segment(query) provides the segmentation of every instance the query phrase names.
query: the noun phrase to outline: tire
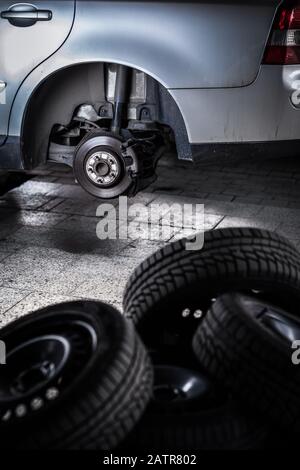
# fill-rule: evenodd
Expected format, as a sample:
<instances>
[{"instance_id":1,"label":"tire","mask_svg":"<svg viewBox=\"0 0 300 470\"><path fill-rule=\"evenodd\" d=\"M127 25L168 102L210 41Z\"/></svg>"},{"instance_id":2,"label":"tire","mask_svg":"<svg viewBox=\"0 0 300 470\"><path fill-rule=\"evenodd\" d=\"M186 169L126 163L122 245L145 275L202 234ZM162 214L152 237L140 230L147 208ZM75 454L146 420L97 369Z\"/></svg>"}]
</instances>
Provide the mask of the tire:
<instances>
[{"instance_id":1,"label":"tire","mask_svg":"<svg viewBox=\"0 0 300 470\"><path fill-rule=\"evenodd\" d=\"M118 311L107 305L95 302L80 301L51 306L21 319L5 327L0 333L1 339L6 343L7 351L6 381L0 380L0 445L4 448L16 449L109 450L114 448L120 443L139 420L152 394L152 365L144 347L135 333L133 326ZM27 411L24 415L24 405Z\"/></svg>"},{"instance_id":2,"label":"tire","mask_svg":"<svg viewBox=\"0 0 300 470\"><path fill-rule=\"evenodd\" d=\"M258 414L262 414L290 432L300 433L300 404L299 400L300 382L300 369L292 363L292 348L293 338L300 337L300 323L299 319L268 303L253 298L238 294L226 294L218 299L204 318L195 335L193 342L193 349L202 367L220 383L224 384L230 389L237 399L251 407Z\"/></svg>"},{"instance_id":3,"label":"tire","mask_svg":"<svg viewBox=\"0 0 300 470\"><path fill-rule=\"evenodd\" d=\"M295 308L295 299L299 300L300 290L300 257L296 248L285 239L276 234L264 230L235 228L206 232L204 248L200 251L189 251L185 249L186 239L169 244L144 261L134 272L128 281L124 296L123 306L126 316L132 319L144 342L150 347L177 346L180 340L182 348L190 347L194 333L202 317L210 306L213 299L228 291L239 290L246 292L259 291L257 295L266 298L275 297L278 304Z\"/></svg>"},{"instance_id":4,"label":"tire","mask_svg":"<svg viewBox=\"0 0 300 470\"><path fill-rule=\"evenodd\" d=\"M268 432L267 427L258 420L234 404L227 394L220 387L217 391L205 374L200 372L195 368L188 369L171 364L154 367L155 375L154 397L141 420L125 442L124 448L134 451L148 452L185 451L247 449L262 447ZM170 376L165 377L164 388L160 388L160 393L163 392L163 400L159 400L158 385L162 386L161 375L167 372ZM181 390L188 390L186 395L178 393L178 387L174 387L172 379L181 383ZM165 386L167 382L178 394L172 393Z\"/></svg>"}]
</instances>

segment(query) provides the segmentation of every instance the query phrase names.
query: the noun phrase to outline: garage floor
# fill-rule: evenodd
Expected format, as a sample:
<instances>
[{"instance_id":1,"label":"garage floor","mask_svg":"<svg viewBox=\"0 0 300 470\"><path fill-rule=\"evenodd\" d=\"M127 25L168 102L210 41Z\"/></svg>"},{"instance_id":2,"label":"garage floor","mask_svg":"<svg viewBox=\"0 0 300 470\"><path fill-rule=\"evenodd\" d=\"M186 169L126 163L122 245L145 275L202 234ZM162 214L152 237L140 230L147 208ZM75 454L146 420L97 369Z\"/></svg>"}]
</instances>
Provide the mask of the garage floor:
<instances>
[{"instance_id":1,"label":"garage floor","mask_svg":"<svg viewBox=\"0 0 300 470\"><path fill-rule=\"evenodd\" d=\"M0 202L0 325L47 304L81 298L100 299L121 308L123 290L127 279L133 269L146 257L167 241L129 240L100 241L96 236L96 225L99 220L95 215L99 201L88 195L74 182L72 174L66 167L50 165L39 170L33 178L2 196ZM196 164L177 162L174 156L166 156L160 163L158 181L133 201L148 204L153 202L205 203L205 225L207 229L231 226L247 226L268 228L283 233L300 248L300 159L233 158ZM146 230L146 222L142 221L139 228L141 237ZM174 227L172 238L180 236L181 228Z\"/></svg>"}]
</instances>

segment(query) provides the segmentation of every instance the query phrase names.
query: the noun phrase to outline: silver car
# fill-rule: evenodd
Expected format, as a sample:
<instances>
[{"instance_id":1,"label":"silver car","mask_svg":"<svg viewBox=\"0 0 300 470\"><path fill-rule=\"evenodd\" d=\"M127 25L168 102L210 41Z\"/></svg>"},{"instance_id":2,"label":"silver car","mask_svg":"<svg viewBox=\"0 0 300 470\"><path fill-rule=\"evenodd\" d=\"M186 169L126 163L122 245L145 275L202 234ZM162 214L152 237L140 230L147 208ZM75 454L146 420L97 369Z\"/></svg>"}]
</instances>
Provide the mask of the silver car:
<instances>
[{"instance_id":1,"label":"silver car","mask_svg":"<svg viewBox=\"0 0 300 470\"><path fill-rule=\"evenodd\" d=\"M29 170L49 161L70 165L74 170L75 178L87 191L99 198L113 198L123 194L132 196L154 181L157 161L164 151L172 145L176 146L178 158L191 161L215 154L221 156L232 152L247 153L272 151L283 155L298 152L300 139L300 1L258 0L210 0L188 1L156 0L136 1L37 0L32 4L0 0L0 169Z\"/></svg>"}]
</instances>

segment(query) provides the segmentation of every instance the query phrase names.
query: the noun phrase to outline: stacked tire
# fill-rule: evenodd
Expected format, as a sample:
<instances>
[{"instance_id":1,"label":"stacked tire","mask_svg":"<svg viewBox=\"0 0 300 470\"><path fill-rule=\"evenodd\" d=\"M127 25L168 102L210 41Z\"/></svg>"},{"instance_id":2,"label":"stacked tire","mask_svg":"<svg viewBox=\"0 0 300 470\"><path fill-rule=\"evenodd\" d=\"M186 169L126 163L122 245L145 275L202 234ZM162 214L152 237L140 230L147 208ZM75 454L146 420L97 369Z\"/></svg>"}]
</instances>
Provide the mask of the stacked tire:
<instances>
[{"instance_id":1,"label":"stacked tire","mask_svg":"<svg viewBox=\"0 0 300 470\"><path fill-rule=\"evenodd\" d=\"M204 248L198 252L186 250L186 240L180 240L161 249L139 266L129 280L124 298L124 310L135 325L138 332L150 351L154 349L159 365L174 364L189 371L192 383L198 373L209 383L213 391L210 397L199 394L198 400L183 399L180 408L180 400L162 403L153 399L131 440L148 448L168 449L235 449L264 447L275 442L273 434L274 422L279 435L299 433L299 413L300 369L293 365L291 342L300 338L299 298L300 294L300 256L295 247L287 240L276 234L261 230L240 228L211 231L205 234ZM155 381L160 381L154 361Z\"/></svg>"},{"instance_id":2,"label":"stacked tire","mask_svg":"<svg viewBox=\"0 0 300 470\"><path fill-rule=\"evenodd\" d=\"M205 233L204 248L200 251L186 250L186 240L177 241L160 250L141 264L129 279L124 296L124 315L102 302L80 301L51 306L24 317L0 330L0 338L7 346L7 365L0 369L0 446L5 449L82 450L130 450L136 455L140 452L192 451L226 449L249 449L275 445L274 428L281 444L287 432L295 442L300 434L300 371L293 360L293 349L300 339L300 320L298 307L300 298L300 256L295 247L279 235L255 229L225 229Z\"/></svg>"},{"instance_id":3,"label":"stacked tire","mask_svg":"<svg viewBox=\"0 0 300 470\"><path fill-rule=\"evenodd\" d=\"M300 404L299 400L300 380L300 368L292 361L294 341L300 344L300 320L274 305L254 298L234 293L221 296L207 314L201 326L195 334L193 344L195 353L202 366L220 383L225 384L232 393L252 409L263 416L272 423L282 427L295 436L300 434Z\"/></svg>"},{"instance_id":4,"label":"stacked tire","mask_svg":"<svg viewBox=\"0 0 300 470\"><path fill-rule=\"evenodd\" d=\"M18 320L2 329L0 333L1 340L5 342L7 349L7 365L1 368L0 385L0 443L2 449L35 450L108 450L116 448L140 419L152 394L153 369L148 354L133 327L121 314L111 307L102 303L85 301L60 304L45 308Z\"/></svg>"}]
</instances>

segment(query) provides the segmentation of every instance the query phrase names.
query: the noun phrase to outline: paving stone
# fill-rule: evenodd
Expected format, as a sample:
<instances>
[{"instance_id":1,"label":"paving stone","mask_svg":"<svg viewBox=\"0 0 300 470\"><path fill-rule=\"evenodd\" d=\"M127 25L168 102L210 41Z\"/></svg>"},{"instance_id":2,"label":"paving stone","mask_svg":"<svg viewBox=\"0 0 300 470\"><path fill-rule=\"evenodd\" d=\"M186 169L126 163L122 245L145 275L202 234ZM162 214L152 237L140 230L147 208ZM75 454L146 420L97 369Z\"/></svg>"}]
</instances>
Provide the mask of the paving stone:
<instances>
[{"instance_id":1,"label":"paving stone","mask_svg":"<svg viewBox=\"0 0 300 470\"><path fill-rule=\"evenodd\" d=\"M14 207L20 209L29 209L33 210L41 207L50 201L53 198L43 195L35 195L15 193L15 194L10 192L0 198L0 207L3 200L3 204L7 207Z\"/></svg>"},{"instance_id":2,"label":"paving stone","mask_svg":"<svg viewBox=\"0 0 300 470\"><path fill-rule=\"evenodd\" d=\"M9 256L12 254L13 254L20 250L22 247L18 244L9 243L2 239L0 239L0 250L1 254ZM0 233L1 231L1 224L0 226ZM1 281L0 283L1 285Z\"/></svg>"},{"instance_id":3,"label":"paving stone","mask_svg":"<svg viewBox=\"0 0 300 470\"><path fill-rule=\"evenodd\" d=\"M17 304L28 295L28 292L11 288L3 287L0 286L0 328L2 325L3 315L7 310L11 308Z\"/></svg>"},{"instance_id":4,"label":"paving stone","mask_svg":"<svg viewBox=\"0 0 300 470\"><path fill-rule=\"evenodd\" d=\"M229 202L233 201L235 197L232 193L232 195L227 195L220 193L222 194L215 194L209 193L207 197L208 200L215 201L225 201Z\"/></svg>"},{"instance_id":5,"label":"paving stone","mask_svg":"<svg viewBox=\"0 0 300 470\"><path fill-rule=\"evenodd\" d=\"M168 241L180 230L178 227L174 227L165 225L151 225L146 223L140 222L132 221L127 224L126 234L127 232L129 240L137 240L142 239L140 240L163 241ZM121 224L122 229L124 230L125 224L123 225Z\"/></svg>"},{"instance_id":6,"label":"paving stone","mask_svg":"<svg viewBox=\"0 0 300 470\"><path fill-rule=\"evenodd\" d=\"M65 199L57 197L54 197L49 200L37 210L40 210L46 212L53 210L53 212L55 212L54 209L56 209L61 203L65 202Z\"/></svg>"},{"instance_id":7,"label":"paving stone","mask_svg":"<svg viewBox=\"0 0 300 470\"><path fill-rule=\"evenodd\" d=\"M36 182L51 183L56 182L58 178L47 174L45 175L41 174L34 177L32 181ZM59 181L61 185L62 182L62 178Z\"/></svg>"},{"instance_id":8,"label":"paving stone","mask_svg":"<svg viewBox=\"0 0 300 470\"><path fill-rule=\"evenodd\" d=\"M0 262L1 262L6 259L6 258L10 256L11 252L0 250ZM1 285L1 280L0 283Z\"/></svg>"},{"instance_id":9,"label":"paving stone","mask_svg":"<svg viewBox=\"0 0 300 470\"><path fill-rule=\"evenodd\" d=\"M193 210L180 213L178 218L175 213L168 213L164 215L160 221L160 224L168 226L169 225L180 228L184 229L191 228L198 230L211 230L220 223L224 216L220 215L205 213L205 205L203 205L203 217L201 214L202 211L200 211L198 216L196 216L196 210L193 206ZM171 216L174 215L174 217Z\"/></svg>"},{"instance_id":10,"label":"paving stone","mask_svg":"<svg viewBox=\"0 0 300 470\"><path fill-rule=\"evenodd\" d=\"M70 174L70 175L66 173L63 177L59 177L57 176L53 177L56 181L63 185L77 185L77 184L74 178L74 174Z\"/></svg>"},{"instance_id":11,"label":"paving stone","mask_svg":"<svg viewBox=\"0 0 300 470\"><path fill-rule=\"evenodd\" d=\"M204 235L205 231L203 229L202 231L196 230L192 228L186 228L181 230L176 234L174 236L171 240L171 242L172 242L183 239L190 239L190 243L197 243L200 250L203 246L204 240Z\"/></svg>"},{"instance_id":12,"label":"paving stone","mask_svg":"<svg viewBox=\"0 0 300 470\"><path fill-rule=\"evenodd\" d=\"M263 198L261 197L249 196L245 195L247 196L238 196L233 199L234 203L241 204L256 204L261 205L263 202Z\"/></svg>"},{"instance_id":13,"label":"paving stone","mask_svg":"<svg viewBox=\"0 0 300 470\"><path fill-rule=\"evenodd\" d=\"M287 207L290 208L296 209L300 209L300 197L298 201L294 200L295 201L288 201L288 203Z\"/></svg>"},{"instance_id":14,"label":"paving stone","mask_svg":"<svg viewBox=\"0 0 300 470\"><path fill-rule=\"evenodd\" d=\"M79 300L78 297L66 296L59 295L55 294L50 294L46 292L32 292L16 304L11 308L7 309L5 313L1 317L1 326L2 326L23 316L44 307L54 304L59 303Z\"/></svg>"},{"instance_id":15,"label":"paving stone","mask_svg":"<svg viewBox=\"0 0 300 470\"><path fill-rule=\"evenodd\" d=\"M61 253L55 250L45 251L35 247L33 248L28 248L25 253L21 250L5 258L0 265L0 275L1 283L3 286L27 290L30 292L32 290L37 290L42 283L55 279L58 274L66 269L73 259L69 255L61 256Z\"/></svg>"},{"instance_id":16,"label":"paving stone","mask_svg":"<svg viewBox=\"0 0 300 470\"><path fill-rule=\"evenodd\" d=\"M100 219L96 214L97 208L104 202L118 208L118 200L100 201L85 193L74 181L72 170L65 166L50 164L30 173L35 177L0 198L0 322L4 323L43 306L60 301L73 300L87 297L111 303L121 309L123 289L134 268L145 258L167 243L169 236L159 237L164 220L157 221L154 232L156 240L148 240L149 229L147 213L138 216L140 240L110 240L100 241L96 235L96 226ZM168 211L173 204L205 204L205 230L230 226L245 226L260 227L278 231L288 237L300 250L300 158L278 159L248 156L247 158L231 157L220 160L215 158L199 163L179 162L169 153L160 161L158 169L159 178L151 187L128 202L129 206L138 203L148 206L152 203L166 205ZM177 226L170 240L195 235L192 216L186 223L186 231ZM120 218L121 223L127 219L126 214ZM113 209L109 216L113 221L114 213Z\"/></svg>"},{"instance_id":17,"label":"paving stone","mask_svg":"<svg viewBox=\"0 0 300 470\"><path fill-rule=\"evenodd\" d=\"M34 179L26 182L17 188L12 190L7 194L10 196L14 195L24 197L24 195L31 195L35 196L40 195L46 195L52 191L58 190L61 187L61 183L57 183L41 181L37 181Z\"/></svg>"},{"instance_id":18,"label":"paving stone","mask_svg":"<svg viewBox=\"0 0 300 470\"><path fill-rule=\"evenodd\" d=\"M82 189L79 185L67 184L59 184L54 190L50 191L49 191L48 195L52 197L58 197L74 199L83 199L87 201L93 199L93 197L91 196Z\"/></svg>"},{"instance_id":19,"label":"paving stone","mask_svg":"<svg viewBox=\"0 0 300 470\"><path fill-rule=\"evenodd\" d=\"M51 171L51 173L56 172L60 174L61 177L62 175L63 174L68 174L72 173L72 169L67 165L64 165L56 163L49 163L49 162L43 167Z\"/></svg>"},{"instance_id":20,"label":"paving stone","mask_svg":"<svg viewBox=\"0 0 300 470\"><path fill-rule=\"evenodd\" d=\"M18 212L14 209L8 208L4 208L0 206L0 225L3 221L3 223L7 223L7 219L11 217L12 215L17 213Z\"/></svg>"},{"instance_id":21,"label":"paving stone","mask_svg":"<svg viewBox=\"0 0 300 470\"><path fill-rule=\"evenodd\" d=\"M5 224L6 220L4 220L3 223L0 223L0 248L3 241L5 241L11 237L16 232L21 228L17 224L15 225L11 225Z\"/></svg>"},{"instance_id":22,"label":"paving stone","mask_svg":"<svg viewBox=\"0 0 300 470\"><path fill-rule=\"evenodd\" d=\"M70 295L74 291L85 281L92 279L92 272L87 273L81 272L71 267L56 274L50 278L44 279L40 281L37 290L54 294L59 295Z\"/></svg>"},{"instance_id":23,"label":"paving stone","mask_svg":"<svg viewBox=\"0 0 300 470\"><path fill-rule=\"evenodd\" d=\"M284 224L280 224L280 225L278 228L278 232L281 233L288 238L292 240L295 240L300 239L300 221L299 219L298 223L294 223L293 225Z\"/></svg>"},{"instance_id":24,"label":"paving stone","mask_svg":"<svg viewBox=\"0 0 300 470\"><path fill-rule=\"evenodd\" d=\"M269 221L266 219L254 217L243 218L227 216L215 227L218 228L245 227L249 227L266 229L274 231L278 228L280 222L275 220Z\"/></svg>"},{"instance_id":25,"label":"paving stone","mask_svg":"<svg viewBox=\"0 0 300 470\"><path fill-rule=\"evenodd\" d=\"M68 217L65 215L63 215L46 212L28 211L23 210L14 213L4 221L9 225L14 226L15 224L23 226L44 226L51 227L56 225L65 220Z\"/></svg>"},{"instance_id":26,"label":"paving stone","mask_svg":"<svg viewBox=\"0 0 300 470\"><path fill-rule=\"evenodd\" d=\"M28 176L29 175L32 175L33 177L44 176L48 176L52 173L50 169L44 168L38 168L32 171L27 171Z\"/></svg>"},{"instance_id":27,"label":"paving stone","mask_svg":"<svg viewBox=\"0 0 300 470\"><path fill-rule=\"evenodd\" d=\"M80 231L87 231L96 234L96 228L98 223L100 219L96 217L90 217L84 216L74 215L72 216L61 216L64 218L54 227L58 230L64 230L71 231L69 230ZM55 216L59 214L51 214Z\"/></svg>"},{"instance_id":28,"label":"paving stone","mask_svg":"<svg viewBox=\"0 0 300 470\"><path fill-rule=\"evenodd\" d=\"M274 207L266 207L262 208L259 214L261 218L266 218L266 220L278 220L285 223L290 224L292 220L294 223L300 221L300 210L290 208L290 209Z\"/></svg>"},{"instance_id":29,"label":"paving stone","mask_svg":"<svg viewBox=\"0 0 300 470\"><path fill-rule=\"evenodd\" d=\"M184 196L185 196L197 199L197 198L204 199L208 197L209 193L202 192L201 190L199 191L196 190L192 191L184 191Z\"/></svg>"},{"instance_id":30,"label":"paving stone","mask_svg":"<svg viewBox=\"0 0 300 470\"><path fill-rule=\"evenodd\" d=\"M80 201L82 200L77 200L67 199L52 209L53 212L59 213L63 213L71 215L87 216L91 216L95 217L98 209L99 205L103 204L103 200L102 202L95 198L87 202L86 200ZM109 204L113 206L117 206L117 200L107 200L104 204Z\"/></svg>"},{"instance_id":31,"label":"paving stone","mask_svg":"<svg viewBox=\"0 0 300 470\"><path fill-rule=\"evenodd\" d=\"M123 294L126 283L126 279L123 278L117 281L113 280L108 281L107 279L91 280L87 281L82 284L74 291L73 295L89 298L99 301L105 302L111 305L120 310L122 309L122 302Z\"/></svg>"},{"instance_id":32,"label":"paving stone","mask_svg":"<svg viewBox=\"0 0 300 470\"><path fill-rule=\"evenodd\" d=\"M88 232L84 230L80 231L65 230L56 230L43 227L22 227L12 234L5 237L6 242L16 243L25 246L35 246L58 249L64 252L69 253L79 254L83 256L90 253L100 253L108 256L116 256L129 242L129 240L124 241L120 240L99 240L95 233Z\"/></svg>"},{"instance_id":33,"label":"paving stone","mask_svg":"<svg viewBox=\"0 0 300 470\"><path fill-rule=\"evenodd\" d=\"M252 204L241 204L230 202L214 201L208 198L205 202L205 213L211 213L217 215L243 217L250 217L258 215L262 209L260 206Z\"/></svg>"},{"instance_id":34,"label":"paving stone","mask_svg":"<svg viewBox=\"0 0 300 470\"><path fill-rule=\"evenodd\" d=\"M152 241L146 240L137 240L133 241L120 252L121 255L130 258L136 258L138 263L145 259L151 255L162 247L166 245L167 242Z\"/></svg>"},{"instance_id":35,"label":"paving stone","mask_svg":"<svg viewBox=\"0 0 300 470\"><path fill-rule=\"evenodd\" d=\"M14 209L16 204L14 204L11 202L4 199L3 200L3 196L0 196L0 209L3 210L10 210Z\"/></svg>"}]
</instances>

